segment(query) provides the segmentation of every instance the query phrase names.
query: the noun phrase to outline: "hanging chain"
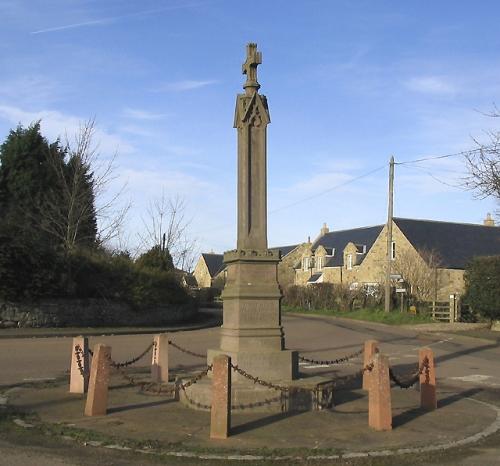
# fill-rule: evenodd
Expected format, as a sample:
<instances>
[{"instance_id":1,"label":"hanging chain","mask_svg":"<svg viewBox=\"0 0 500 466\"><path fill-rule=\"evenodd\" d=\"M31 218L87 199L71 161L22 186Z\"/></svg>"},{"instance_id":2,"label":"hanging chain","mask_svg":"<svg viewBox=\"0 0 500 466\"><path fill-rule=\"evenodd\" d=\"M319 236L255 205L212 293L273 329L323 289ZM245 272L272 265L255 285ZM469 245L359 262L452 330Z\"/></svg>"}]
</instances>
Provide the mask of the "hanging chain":
<instances>
[{"instance_id":1,"label":"hanging chain","mask_svg":"<svg viewBox=\"0 0 500 466\"><path fill-rule=\"evenodd\" d=\"M78 369L80 373L81 376L84 377L85 373L83 365L82 358L84 356L84 352L80 345L76 345L75 348L75 353Z\"/></svg>"},{"instance_id":2,"label":"hanging chain","mask_svg":"<svg viewBox=\"0 0 500 466\"><path fill-rule=\"evenodd\" d=\"M301 356L299 356L299 360L305 362L322 365L332 365L341 364L346 362L353 358L354 358L360 355L364 352L364 348L361 348L360 350L356 352L346 356L332 360L318 360Z\"/></svg>"},{"instance_id":3,"label":"hanging chain","mask_svg":"<svg viewBox=\"0 0 500 466\"><path fill-rule=\"evenodd\" d=\"M425 357L420 368L417 364L417 370L408 376L404 377L405 380L395 375L391 367L389 367L389 374L390 378L398 387L403 389L407 389L415 385L419 380L421 374L425 372L426 383L429 383L429 374L430 370L429 359Z\"/></svg>"},{"instance_id":4,"label":"hanging chain","mask_svg":"<svg viewBox=\"0 0 500 466\"><path fill-rule=\"evenodd\" d=\"M184 353L191 355L195 357L202 358L206 358L206 354L197 353L184 348L180 346L173 342L174 341L169 340L168 343L175 348Z\"/></svg>"}]
</instances>

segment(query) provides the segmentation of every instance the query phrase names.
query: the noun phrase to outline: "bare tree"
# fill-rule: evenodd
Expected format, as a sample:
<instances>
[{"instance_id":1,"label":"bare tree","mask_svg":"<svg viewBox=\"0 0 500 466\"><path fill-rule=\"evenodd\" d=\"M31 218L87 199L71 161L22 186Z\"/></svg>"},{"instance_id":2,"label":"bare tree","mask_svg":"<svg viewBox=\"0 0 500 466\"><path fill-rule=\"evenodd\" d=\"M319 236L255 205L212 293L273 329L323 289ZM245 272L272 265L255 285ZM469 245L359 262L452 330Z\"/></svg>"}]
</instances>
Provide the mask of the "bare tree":
<instances>
[{"instance_id":1,"label":"bare tree","mask_svg":"<svg viewBox=\"0 0 500 466\"><path fill-rule=\"evenodd\" d=\"M185 200L178 196L172 198L168 198L163 191L160 197L151 201L147 210L147 218L142 219L145 231L144 234L139 235L143 249L150 249L154 247L159 247L161 251L168 251L172 258L174 266L178 269L191 272L198 254L197 244L197 240L189 235L190 220L186 218L186 204Z\"/></svg>"},{"instance_id":2,"label":"bare tree","mask_svg":"<svg viewBox=\"0 0 500 466\"><path fill-rule=\"evenodd\" d=\"M412 248L408 248L400 251L397 255L393 263L393 270L400 274L405 282L410 286L409 292L419 301L432 301L436 299L437 292L439 284L438 281L438 269L441 263L440 257L436 251L423 249L418 251Z\"/></svg>"},{"instance_id":3,"label":"bare tree","mask_svg":"<svg viewBox=\"0 0 500 466\"><path fill-rule=\"evenodd\" d=\"M41 227L59 241L68 252L83 243L106 243L119 234L130 205L117 206L126 186L121 187L117 192L109 193L110 184L116 178L115 169L116 153L108 160L102 159L94 142L95 130L95 121L91 119L80 124L79 132L71 140L66 134L64 147L59 151L50 151L47 158L55 176L56 188L47 192L47 205L42 214Z\"/></svg>"},{"instance_id":4,"label":"bare tree","mask_svg":"<svg viewBox=\"0 0 500 466\"><path fill-rule=\"evenodd\" d=\"M466 187L475 191L480 198L491 196L495 197L500 203L500 131L485 131L487 139L486 144L474 138L477 148L466 154L466 161L469 174L465 181ZM493 118L500 118L500 110L495 106L494 111L486 115ZM500 211L497 211L497 215L500 215Z\"/></svg>"}]
</instances>

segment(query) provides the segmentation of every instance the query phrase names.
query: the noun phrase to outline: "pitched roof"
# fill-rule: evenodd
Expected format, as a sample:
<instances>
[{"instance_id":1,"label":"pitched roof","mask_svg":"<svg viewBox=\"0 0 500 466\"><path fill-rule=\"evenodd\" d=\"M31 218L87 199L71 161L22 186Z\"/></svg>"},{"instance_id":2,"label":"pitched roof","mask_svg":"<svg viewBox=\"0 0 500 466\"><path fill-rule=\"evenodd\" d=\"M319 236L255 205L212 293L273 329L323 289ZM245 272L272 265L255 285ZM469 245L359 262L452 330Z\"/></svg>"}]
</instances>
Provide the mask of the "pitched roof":
<instances>
[{"instance_id":1,"label":"pitched roof","mask_svg":"<svg viewBox=\"0 0 500 466\"><path fill-rule=\"evenodd\" d=\"M294 245L284 246L270 248L271 250L276 251L278 250L281 251L281 257L284 257L296 248L297 248L298 244Z\"/></svg>"},{"instance_id":2,"label":"pitched roof","mask_svg":"<svg viewBox=\"0 0 500 466\"><path fill-rule=\"evenodd\" d=\"M405 236L417 250L434 250L439 254L441 266L447 268L464 269L469 261L476 256L500 255L500 228L475 224L469 224L424 220L419 220L399 218L393 218L396 224Z\"/></svg>"},{"instance_id":3,"label":"pitched roof","mask_svg":"<svg viewBox=\"0 0 500 466\"><path fill-rule=\"evenodd\" d=\"M205 253L201 253L202 256L206 264L211 277L213 278L219 272L220 272L223 267L223 254Z\"/></svg>"},{"instance_id":4,"label":"pitched roof","mask_svg":"<svg viewBox=\"0 0 500 466\"><path fill-rule=\"evenodd\" d=\"M347 230L329 232L317 239L312 246L313 251L314 250L321 245L327 248L335 248L335 253L333 257L329 258L325 265L326 267L343 266L343 250L350 241L358 245L366 245L366 251L367 253L379 235L383 228L383 224L378 226L366 227ZM358 259L358 264L362 261Z\"/></svg>"},{"instance_id":5,"label":"pitched roof","mask_svg":"<svg viewBox=\"0 0 500 466\"><path fill-rule=\"evenodd\" d=\"M316 273L312 274L310 278L308 279L307 283L317 283L318 281L321 277L323 275L321 271L320 273Z\"/></svg>"}]
</instances>

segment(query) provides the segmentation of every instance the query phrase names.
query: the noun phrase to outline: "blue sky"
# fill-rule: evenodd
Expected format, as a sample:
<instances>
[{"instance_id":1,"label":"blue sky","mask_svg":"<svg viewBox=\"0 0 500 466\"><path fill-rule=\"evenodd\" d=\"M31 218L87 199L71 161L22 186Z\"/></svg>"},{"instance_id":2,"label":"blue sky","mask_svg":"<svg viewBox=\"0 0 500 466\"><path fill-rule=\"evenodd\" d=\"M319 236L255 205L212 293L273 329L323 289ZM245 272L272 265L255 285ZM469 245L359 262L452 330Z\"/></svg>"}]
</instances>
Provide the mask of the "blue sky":
<instances>
[{"instance_id":1,"label":"blue sky","mask_svg":"<svg viewBox=\"0 0 500 466\"><path fill-rule=\"evenodd\" d=\"M114 187L127 182L126 197L132 201L125 238L131 248L136 242L148 202L162 193L185 197L192 236L198 238L200 250L222 251L236 247L236 132L232 127L235 98L244 81L241 71L247 41L257 42L264 61L259 68L260 91L268 97L272 121L268 129L268 177L269 245L295 244L317 235L324 221L334 230L384 223L386 216L388 160L393 153L397 161L458 152L475 147L470 137L484 138L484 130L496 130L499 121L485 116L500 94L500 37L498 33L499 3L495 1L469 2L443 1L315 1L145 0L138 2L119 0L0 0L0 137L3 141L12 127L42 118L42 132L50 139L75 132L80 121L96 117L100 150L105 159L117 150L118 177ZM463 160L458 156L419 164L396 167L395 216L477 223L496 208L492 199L476 200L471 193L455 188L464 173ZM356 181L357 177L378 168L382 169Z\"/></svg>"}]
</instances>

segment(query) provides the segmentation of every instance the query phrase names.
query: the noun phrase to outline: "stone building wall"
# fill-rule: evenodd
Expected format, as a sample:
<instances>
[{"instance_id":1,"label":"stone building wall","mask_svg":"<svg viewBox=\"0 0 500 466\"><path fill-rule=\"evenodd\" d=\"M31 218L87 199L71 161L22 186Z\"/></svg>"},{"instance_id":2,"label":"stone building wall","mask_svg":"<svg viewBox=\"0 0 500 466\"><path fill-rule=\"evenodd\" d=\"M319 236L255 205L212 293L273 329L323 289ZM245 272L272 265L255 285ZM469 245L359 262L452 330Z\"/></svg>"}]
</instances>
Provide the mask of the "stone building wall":
<instances>
[{"instance_id":1,"label":"stone building wall","mask_svg":"<svg viewBox=\"0 0 500 466\"><path fill-rule=\"evenodd\" d=\"M383 284L385 280L387 241L387 229L385 225L381 232L359 266L358 264L361 256L356 253L357 249L353 243L349 243L343 251L336 251L336 254L343 254L344 266L323 268L323 282L350 285L354 283L362 284L373 283ZM465 286L463 276L465 271L456 269L437 269L437 301L448 301L450 294L463 295ZM396 257L406 251L414 253L417 261L423 262L413 246L394 222L392 236L396 246ZM319 272L316 268L312 270L295 270L295 285L305 285L313 272ZM306 257L312 258L313 254L310 248L304 248L299 259ZM353 265L351 271L347 267L347 254L353 254ZM319 255L323 254L322 248L318 248ZM398 272L394 269L393 274Z\"/></svg>"},{"instance_id":2,"label":"stone building wall","mask_svg":"<svg viewBox=\"0 0 500 466\"><path fill-rule=\"evenodd\" d=\"M308 248L308 243L303 243L299 245L287 255L283 257L281 261L278 265L278 281L282 289L284 289L289 286L295 284L295 271L294 266L301 260L303 252Z\"/></svg>"},{"instance_id":3,"label":"stone building wall","mask_svg":"<svg viewBox=\"0 0 500 466\"><path fill-rule=\"evenodd\" d=\"M193 274L196 279L199 288L208 288L212 286L212 279L209 272L208 268L202 255L200 257L194 269Z\"/></svg>"}]
</instances>

